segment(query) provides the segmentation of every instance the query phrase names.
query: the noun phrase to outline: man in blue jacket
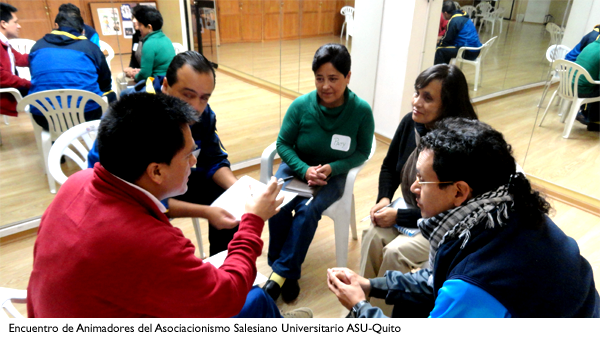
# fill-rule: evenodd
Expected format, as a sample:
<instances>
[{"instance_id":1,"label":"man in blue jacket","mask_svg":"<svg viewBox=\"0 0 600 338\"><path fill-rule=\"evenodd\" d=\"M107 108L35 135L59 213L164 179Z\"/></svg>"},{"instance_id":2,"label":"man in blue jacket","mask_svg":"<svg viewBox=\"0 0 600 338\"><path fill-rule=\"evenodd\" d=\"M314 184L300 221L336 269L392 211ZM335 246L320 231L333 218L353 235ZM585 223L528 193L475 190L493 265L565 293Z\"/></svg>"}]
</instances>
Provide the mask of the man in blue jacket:
<instances>
[{"instance_id":1,"label":"man in blue jacket","mask_svg":"<svg viewBox=\"0 0 600 338\"><path fill-rule=\"evenodd\" d=\"M111 73L105 58L99 48L82 35L83 29L83 18L74 12L58 12L55 21L59 28L46 35L33 46L29 55L30 70L32 76L30 94L48 90L65 89L75 89L88 91L101 96L107 96L109 102L116 100L116 96L111 87ZM93 101L88 101L84 110L85 120L99 119L102 114L101 107ZM48 130L48 122L42 113L35 107L31 107L31 112L35 121L46 130Z\"/></svg>"},{"instance_id":2,"label":"man in blue jacket","mask_svg":"<svg viewBox=\"0 0 600 338\"><path fill-rule=\"evenodd\" d=\"M434 59L434 64L449 63L451 59L456 57L461 47L482 47L476 28L473 23L465 12L456 9L453 1L445 1L442 8L442 13L444 17L448 22L446 32L438 44ZM479 51L465 51L463 57L469 60L475 60L479 54Z\"/></svg>"},{"instance_id":3,"label":"man in blue jacket","mask_svg":"<svg viewBox=\"0 0 600 338\"><path fill-rule=\"evenodd\" d=\"M168 207L168 214L169 218L184 217L198 217L208 219L209 225L210 255L214 255L226 249L238 228L238 222L233 215L221 208L215 207L209 207L211 203L227 189L233 185L237 180L230 168L227 152L221 142L216 129L216 115L207 103L215 87L215 73L209 61L199 53L194 51L187 51L174 57L168 68L166 76L149 77L145 83L138 83L133 89L132 93L162 93L179 98L193 106L199 114L199 121L191 125L191 132L199 151L196 166L189 177L188 190L184 195L162 201ZM88 156L88 166L92 167L99 160L95 144Z\"/></svg>"},{"instance_id":4,"label":"man in blue jacket","mask_svg":"<svg viewBox=\"0 0 600 338\"><path fill-rule=\"evenodd\" d=\"M84 34L88 40L92 42L100 48L99 40L100 42L99 36L95 30L95 29L88 25L84 23ZM59 7L59 12L73 12L80 16L81 16L80 9L76 6L70 3L65 4L61 4ZM58 29L58 27L55 23L55 29Z\"/></svg>"},{"instance_id":5,"label":"man in blue jacket","mask_svg":"<svg viewBox=\"0 0 600 338\"><path fill-rule=\"evenodd\" d=\"M574 62L576 61L578 56L583 50L586 46L600 38L600 24L595 26L594 25L594 29L583 37L579 43L565 56L565 60L569 61Z\"/></svg>"},{"instance_id":6,"label":"man in blue jacket","mask_svg":"<svg viewBox=\"0 0 600 338\"><path fill-rule=\"evenodd\" d=\"M581 255L576 241L563 233L547 215L551 206L531 185L522 173L517 173L511 146L507 144L502 135L483 122L461 118L446 118L436 124L436 128L421 139L416 167L417 177L410 190L415 194L423 218L419 220L418 227L430 244L429 268L406 274L395 271L387 271L385 276L368 280L345 268L328 269L328 286L346 308L351 309L353 316L371 318L384 316L380 309L372 306L366 301L366 296L385 299L386 303L394 305L392 316L419 317L527 317L600 317L600 298L596 290L591 265Z\"/></svg>"}]
</instances>

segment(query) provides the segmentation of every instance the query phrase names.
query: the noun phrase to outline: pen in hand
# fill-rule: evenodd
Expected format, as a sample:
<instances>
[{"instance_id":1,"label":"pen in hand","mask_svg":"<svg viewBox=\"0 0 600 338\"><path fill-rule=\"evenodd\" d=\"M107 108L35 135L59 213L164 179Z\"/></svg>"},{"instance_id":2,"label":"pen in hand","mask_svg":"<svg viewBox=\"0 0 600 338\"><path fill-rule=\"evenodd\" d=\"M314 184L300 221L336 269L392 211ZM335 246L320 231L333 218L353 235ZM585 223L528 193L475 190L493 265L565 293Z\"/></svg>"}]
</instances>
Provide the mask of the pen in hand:
<instances>
[{"instance_id":1,"label":"pen in hand","mask_svg":"<svg viewBox=\"0 0 600 338\"><path fill-rule=\"evenodd\" d=\"M294 178L293 174L292 176L285 177L283 178L279 178L277 182L278 182L278 185L283 185L284 183L285 182L289 180Z\"/></svg>"},{"instance_id":2,"label":"pen in hand","mask_svg":"<svg viewBox=\"0 0 600 338\"><path fill-rule=\"evenodd\" d=\"M391 203L389 203L389 204L383 207L376 212L374 213L376 214L380 213L380 212L389 207L393 204ZM370 218L370 215L367 216L360 221L363 222Z\"/></svg>"}]
</instances>

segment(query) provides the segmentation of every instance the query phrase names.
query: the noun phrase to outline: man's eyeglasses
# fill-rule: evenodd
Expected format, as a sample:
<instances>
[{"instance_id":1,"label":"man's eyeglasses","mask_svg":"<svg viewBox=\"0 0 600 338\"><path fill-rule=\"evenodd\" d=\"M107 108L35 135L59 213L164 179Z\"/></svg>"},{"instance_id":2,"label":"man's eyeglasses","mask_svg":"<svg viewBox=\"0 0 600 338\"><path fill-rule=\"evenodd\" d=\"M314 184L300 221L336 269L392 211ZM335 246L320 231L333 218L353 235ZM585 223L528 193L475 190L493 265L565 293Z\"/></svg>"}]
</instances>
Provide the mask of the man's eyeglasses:
<instances>
[{"instance_id":1,"label":"man's eyeglasses","mask_svg":"<svg viewBox=\"0 0 600 338\"><path fill-rule=\"evenodd\" d=\"M416 180L416 181L419 185L430 184L450 184L455 182L453 181L436 182L434 181L421 181L419 177L417 175Z\"/></svg>"}]
</instances>

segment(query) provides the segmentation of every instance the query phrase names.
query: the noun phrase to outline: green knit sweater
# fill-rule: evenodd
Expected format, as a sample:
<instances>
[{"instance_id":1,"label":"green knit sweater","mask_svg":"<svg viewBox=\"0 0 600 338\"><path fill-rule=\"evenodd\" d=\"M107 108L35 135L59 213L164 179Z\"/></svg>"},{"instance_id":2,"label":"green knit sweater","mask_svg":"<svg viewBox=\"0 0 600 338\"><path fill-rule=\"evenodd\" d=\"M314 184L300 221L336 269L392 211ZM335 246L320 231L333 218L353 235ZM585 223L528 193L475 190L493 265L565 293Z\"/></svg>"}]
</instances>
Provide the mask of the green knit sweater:
<instances>
[{"instance_id":1,"label":"green knit sweater","mask_svg":"<svg viewBox=\"0 0 600 338\"><path fill-rule=\"evenodd\" d=\"M576 63L580 65L589 72L593 80L598 81L600 78L600 40L596 40L586 46L576 59ZM579 79L578 88L578 94L588 94L593 92L595 87L599 85L589 83L582 75Z\"/></svg>"},{"instance_id":2,"label":"green knit sweater","mask_svg":"<svg viewBox=\"0 0 600 338\"><path fill-rule=\"evenodd\" d=\"M157 30L150 33L143 39L140 71L135 77L135 81L140 81L152 76L156 76L160 75L165 76L169 65L175 56L175 51L171 41L161 30Z\"/></svg>"},{"instance_id":3,"label":"green knit sweater","mask_svg":"<svg viewBox=\"0 0 600 338\"><path fill-rule=\"evenodd\" d=\"M316 90L297 98L289 107L282 123L277 142L277 151L283 161L293 169L298 176L304 179L307 169L311 166L330 164L332 171L331 175L345 174L351 169L363 163L369 156L371 149L374 132L374 120L370 105L346 88L344 104L339 107L329 109L318 104Z\"/></svg>"}]
</instances>

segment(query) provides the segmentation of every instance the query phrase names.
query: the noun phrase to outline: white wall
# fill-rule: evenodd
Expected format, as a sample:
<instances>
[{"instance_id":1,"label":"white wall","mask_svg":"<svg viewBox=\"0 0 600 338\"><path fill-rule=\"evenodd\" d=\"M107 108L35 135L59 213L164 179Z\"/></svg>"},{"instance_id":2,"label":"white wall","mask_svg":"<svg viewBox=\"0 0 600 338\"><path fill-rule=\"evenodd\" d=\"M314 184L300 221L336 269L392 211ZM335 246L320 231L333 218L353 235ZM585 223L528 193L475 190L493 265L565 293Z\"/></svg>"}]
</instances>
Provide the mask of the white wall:
<instances>
[{"instance_id":1,"label":"white wall","mask_svg":"<svg viewBox=\"0 0 600 338\"><path fill-rule=\"evenodd\" d=\"M551 0L529 0L528 3L524 19L525 22L538 23L543 23L545 15L548 14L549 9Z\"/></svg>"},{"instance_id":2,"label":"white wall","mask_svg":"<svg viewBox=\"0 0 600 338\"><path fill-rule=\"evenodd\" d=\"M574 0L572 6L567 23L564 36L562 42L562 44L571 48L578 44L582 37L591 31L595 25L600 24L600 0Z\"/></svg>"}]
</instances>

